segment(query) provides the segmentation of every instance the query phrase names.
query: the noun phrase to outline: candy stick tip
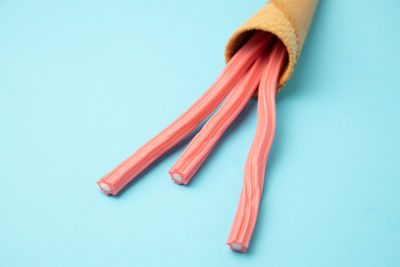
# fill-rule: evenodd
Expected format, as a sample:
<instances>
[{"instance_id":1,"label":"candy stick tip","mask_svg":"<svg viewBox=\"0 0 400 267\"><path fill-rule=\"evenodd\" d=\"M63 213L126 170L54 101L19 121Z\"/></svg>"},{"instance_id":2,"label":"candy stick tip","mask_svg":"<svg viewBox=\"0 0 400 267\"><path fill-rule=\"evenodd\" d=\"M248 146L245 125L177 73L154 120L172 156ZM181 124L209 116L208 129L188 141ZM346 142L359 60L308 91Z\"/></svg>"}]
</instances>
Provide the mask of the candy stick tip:
<instances>
[{"instance_id":1,"label":"candy stick tip","mask_svg":"<svg viewBox=\"0 0 400 267\"><path fill-rule=\"evenodd\" d=\"M105 183L99 183L100 188L107 193L108 192L111 190L110 186Z\"/></svg>"},{"instance_id":2,"label":"candy stick tip","mask_svg":"<svg viewBox=\"0 0 400 267\"><path fill-rule=\"evenodd\" d=\"M239 251L242 250L242 245L238 243L232 243L231 245L232 249Z\"/></svg>"},{"instance_id":3,"label":"candy stick tip","mask_svg":"<svg viewBox=\"0 0 400 267\"><path fill-rule=\"evenodd\" d=\"M238 242L231 242L233 243L228 243L228 244L233 251L240 252L245 252L247 248L247 247Z\"/></svg>"},{"instance_id":4,"label":"candy stick tip","mask_svg":"<svg viewBox=\"0 0 400 267\"><path fill-rule=\"evenodd\" d=\"M180 174L176 173L174 173L172 174L172 178L177 184L181 184L183 180Z\"/></svg>"}]
</instances>

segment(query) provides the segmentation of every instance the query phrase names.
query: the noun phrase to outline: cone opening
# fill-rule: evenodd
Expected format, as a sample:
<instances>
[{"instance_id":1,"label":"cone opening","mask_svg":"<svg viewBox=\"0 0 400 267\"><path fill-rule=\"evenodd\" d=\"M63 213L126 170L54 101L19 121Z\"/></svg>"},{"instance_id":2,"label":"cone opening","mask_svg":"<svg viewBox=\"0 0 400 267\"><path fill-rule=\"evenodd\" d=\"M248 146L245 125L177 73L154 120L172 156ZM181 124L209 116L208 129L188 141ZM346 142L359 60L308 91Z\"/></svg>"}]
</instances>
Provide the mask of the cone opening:
<instances>
[{"instance_id":1,"label":"cone opening","mask_svg":"<svg viewBox=\"0 0 400 267\"><path fill-rule=\"evenodd\" d=\"M260 31L268 32L270 34L274 36L285 46L287 54L288 54L288 58L283 68L282 69L279 81L278 91L286 84L288 75L289 69L290 54L287 46L283 40L276 35L270 32L262 30L263 29L257 30L252 29L254 30L250 30L244 31L234 36L233 37L228 43L225 52L225 58L227 63L233 56L250 38L255 32Z\"/></svg>"}]
</instances>

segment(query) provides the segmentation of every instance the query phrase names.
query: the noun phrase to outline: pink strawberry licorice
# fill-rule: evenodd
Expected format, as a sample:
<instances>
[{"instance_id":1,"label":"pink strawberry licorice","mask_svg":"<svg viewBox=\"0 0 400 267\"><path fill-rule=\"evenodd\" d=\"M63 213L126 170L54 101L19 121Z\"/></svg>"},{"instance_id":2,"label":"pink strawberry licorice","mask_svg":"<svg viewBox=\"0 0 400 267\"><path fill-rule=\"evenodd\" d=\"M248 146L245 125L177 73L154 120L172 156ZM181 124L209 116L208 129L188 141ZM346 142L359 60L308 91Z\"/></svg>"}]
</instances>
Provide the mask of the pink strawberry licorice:
<instances>
[{"instance_id":1,"label":"pink strawberry licorice","mask_svg":"<svg viewBox=\"0 0 400 267\"><path fill-rule=\"evenodd\" d=\"M228 237L227 244L234 250L240 252L244 252L248 247L251 236L255 225L263 187L265 170L268 154L272 144L275 130L276 119L275 96L277 90L278 80L282 67L286 61L287 55L286 49L280 41L275 43L271 52L268 64L263 72L258 93L257 124L255 136L246 161L244 172L242 193L241 193L239 203L230 233Z\"/></svg>"},{"instance_id":2,"label":"pink strawberry licorice","mask_svg":"<svg viewBox=\"0 0 400 267\"><path fill-rule=\"evenodd\" d=\"M257 31L235 55L224 68L216 80L206 92L180 116L168 126L107 174L96 182L106 194L111 194L115 195L126 185L149 165L184 138L187 135L211 113L223 100L237 83L243 75L253 63L262 53L265 47L273 38L271 34Z\"/></svg>"},{"instance_id":3,"label":"pink strawberry licorice","mask_svg":"<svg viewBox=\"0 0 400 267\"><path fill-rule=\"evenodd\" d=\"M281 71L287 60L287 52L281 41L269 33L261 32L255 32L251 37L237 52L224 68L216 80L205 93L180 116L168 126L98 181L96 182L106 194L116 194L133 179L160 156L179 142L206 118L225 99L223 103L197 134L173 166L169 172L173 180L178 184L187 184L205 160L225 131L240 113L253 94L258 90L257 124L255 136L246 160L243 179L243 186L238 206L228 238L227 243L232 250L244 253L248 247L256 221L263 187L266 162L273 140L276 121L275 96Z\"/></svg>"},{"instance_id":4,"label":"pink strawberry licorice","mask_svg":"<svg viewBox=\"0 0 400 267\"><path fill-rule=\"evenodd\" d=\"M225 131L239 114L257 88L259 84L262 72L268 61L268 50L266 49L263 54L259 57L238 83L228 96L224 102L206 123L201 130L193 139L170 170L169 172L173 180L178 184L187 184L192 177L202 164Z\"/></svg>"}]
</instances>

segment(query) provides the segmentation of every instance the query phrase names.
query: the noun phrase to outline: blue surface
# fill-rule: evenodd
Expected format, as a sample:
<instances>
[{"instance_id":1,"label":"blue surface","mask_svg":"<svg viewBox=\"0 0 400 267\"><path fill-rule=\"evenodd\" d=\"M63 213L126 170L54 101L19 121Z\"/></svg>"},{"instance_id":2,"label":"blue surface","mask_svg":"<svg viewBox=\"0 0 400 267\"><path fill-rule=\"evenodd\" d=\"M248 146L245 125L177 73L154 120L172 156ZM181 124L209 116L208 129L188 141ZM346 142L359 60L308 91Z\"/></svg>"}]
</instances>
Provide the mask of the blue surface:
<instances>
[{"instance_id":1,"label":"blue surface","mask_svg":"<svg viewBox=\"0 0 400 267\"><path fill-rule=\"evenodd\" d=\"M400 137L399 19L400 5L397 0L379 2L322 0L293 78L277 98L277 130L267 169L267 177L259 217L249 251L245 254L233 253L225 244L241 190L243 165L255 131L256 101L252 99L188 187L172 183L167 172L183 149L182 145L154 165L117 197L105 197L94 182L107 172L180 114L210 85L224 65L223 56L224 45L230 33L263 4L264 0L248 1L67 1L7 1L0 3L0 167L2 192L0 196L0 266L318 266L400 266L400 166L399 161Z\"/></svg>"}]
</instances>

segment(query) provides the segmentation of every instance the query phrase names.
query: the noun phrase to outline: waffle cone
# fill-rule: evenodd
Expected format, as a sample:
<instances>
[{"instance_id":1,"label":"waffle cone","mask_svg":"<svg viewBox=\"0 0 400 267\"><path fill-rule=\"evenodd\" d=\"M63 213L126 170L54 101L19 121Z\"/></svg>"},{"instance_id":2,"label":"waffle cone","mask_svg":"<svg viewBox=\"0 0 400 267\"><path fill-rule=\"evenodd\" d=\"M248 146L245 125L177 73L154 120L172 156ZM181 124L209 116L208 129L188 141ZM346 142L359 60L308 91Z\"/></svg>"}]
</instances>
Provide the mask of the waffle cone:
<instances>
[{"instance_id":1,"label":"waffle cone","mask_svg":"<svg viewBox=\"0 0 400 267\"><path fill-rule=\"evenodd\" d=\"M318 2L318 0L271 0L260 9L243 24L233 32L226 45L225 56L227 62L248 39L254 30L260 30L272 33L280 39L286 47L288 54L288 63L283 71L279 80L278 91L285 85L290 78L296 66L298 59Z\"/></svg>"}]
</instances>

